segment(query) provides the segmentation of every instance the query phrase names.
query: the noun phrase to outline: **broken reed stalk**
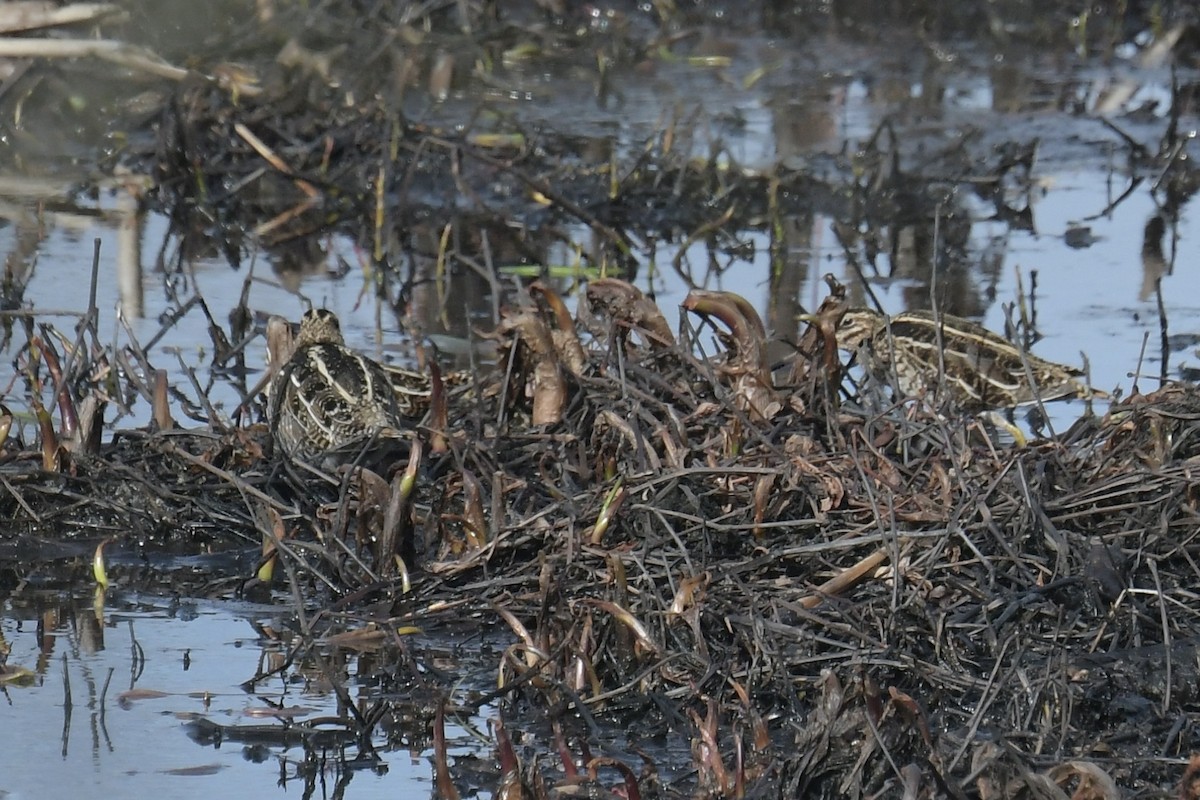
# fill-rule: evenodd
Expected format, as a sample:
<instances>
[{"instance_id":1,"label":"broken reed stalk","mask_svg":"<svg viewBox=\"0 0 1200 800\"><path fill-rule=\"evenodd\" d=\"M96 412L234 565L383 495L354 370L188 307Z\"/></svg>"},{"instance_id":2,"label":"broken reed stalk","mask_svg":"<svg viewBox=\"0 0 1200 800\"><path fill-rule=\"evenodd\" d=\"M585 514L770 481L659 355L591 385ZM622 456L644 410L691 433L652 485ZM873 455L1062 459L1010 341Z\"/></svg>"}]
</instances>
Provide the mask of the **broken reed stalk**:
<instances>
[{"instance_id":1,"label":"broken reed stalk","mask_svg":"<svg viewBox=\"0 0 1200 800\"><path fill-rule=\"evenodd\" d=\"M0 34L26 33L35 30L88 23L97 23L107 17L122 13L121 5L109 3L78 3L63 7L47 7L35 4L17 4L5 9L0 16Z\"/></svg>"},{"instance_id":2,"label":"broken reed stalk","mask_svg":"<svg viewBox=\"0 0 1200 800\"><path fill-rule=\"evenodd\" d=\"M66 376L72 376L76 360L84 352L85 338L89 333L93 343L98 345L98 327L99 317L97 300L101 247L101 238L94 238L90 279L88 308L85 314L77 323L75 344L67 355L67 360L63 370Z\"/></svg>"},{"instance_id":3,"label":"broken reed stalk","mask_svg":"<svg viewBox=\"0 0 1200 800\"><path fill-rule=\"evenodd\" d=\"M430 393L429 427L430 431L431 451L436 454L443 454L449 450L449 443L446 435L449 428L449 417L448 402L444 379L440 365L434 359L430 359L428 363L431 378Z\"/></svg>"},{"instance_id":4,"label":"broken reed stalk","mask_svg":"<svg viewBox=\"0 0 1200 800\"><path fill-rule=\"evenodd\" d=\"M269 518L270 526L262 528L261 558L259 567L255 576L263 583L269 585L273 580L275 569L278 562L278 547L287 538L289 531L285 526L282 518L277 509L269 507L264 510Z\"/></svg>"},{"instance_id":5,"label":"broken reed stalk","mask_svg":"<svg viewBox=\"0 0 1200 800\"><path fill-rule=\"evenodd\" d=\"M407 565L414 559L415 551L412 540L412 501L423 458L423 447L419 439L414 438L410 450L408 462L405 470L394 477L390 488L389 499L382 523L382 531L377 541L375 570L383 577L389 577L399 570L405 583L405 592L407 592L408 571Z\"/></svg>"},{"instance_id":6,"label":"broken reed stalk","mask_svg":"<svg viewBox=\"0 0 1200 800\"><path fill-rule=\"evenodd\" d=\"M889 549L879 549L842 571L832 578L819 586L816 594L809 595L801 598L799 602L801 606L807 609L815 608L827 598L839 595L855 585L888 560Z\"/></svg>"},{"instance_id":7,"label":"broken reed stalk","mask_svg":"<svg viewBox=\"0 0 1200 800\"><path fill-rule=\"evenodd\" d=\"M498 330L500 336L507 339L506 367L514 376L523 379L522 385L514 387L520 396L532 395L532 425L537 426L551 425L561 420L567 397L567 385L564 379L553 338L549 329L539 315L526 307L506 318Z\"/></svg>"},{"instance_id":8,"label":"broken reed stalk","mask_svg":"<svg viewBox=\"0 0 1200 800\"><path fill-rule=\"evenodd\" d=\"M574 319L562 297L552 288L539 281L536 281L527 288L531 295L549 310L555 325L550 332L558 360L575 376L583 376L587 370L588 359L577 331Z\"/></svg>"},{"instance_id":9,"label":"broken reed stalk","mask_svg":"<svg viewBox=\"0 0 1200 800\"><path fill-rule=\"evenodd\" d=\"M267 355L266 369L255 384L248 390L229 417L236 423L248 412L259 396L269 390L271 382L282 366L291 358L295 348L294 338L295 334L290 322L282 316L273 314L267 320L265 332Z\"/></svg>"},{"instance_id":10,"label":"broken reed stalk","mask_svg":"<svg viewBox=\"0 0 1200 800\"><path fill-rule=\"evenodd\" d=\"M468 548L479 550L488 544L488 530L483 501L483 490L482 485L476 476L468 470L463 470L462 477L463 493L464 497L463 526Z\"/></svg>"},{"instance_id":11,"label":"broken reed stalk","mask_svg":"<svg viewBox=\"0 0 1200 800\"><path fill-rule=\"evenodd\" d=\"M466 147L456 143L434 137L427 137L427 141L446 147L480 161L501 172L510 174L553 204L558 206L590 227L615 247L620 255L628 258L632 253L632 243L627 234L604 223L597 216L553 189L547 181L536 178L519 169L511 162L498 159L484 153L478 149Z\"/></svg>"},{"instance_id":12,"label":"broken reed stalk","mask_svg":"<svg viewBox=\"0 0 1200 800\"><path fill-rule=\"evenodd\" d=\"M627 495L623 479L618 477L615 484L605 498L596 522L592 530L589 540L592 545L599 545L608 531L625 500Z\"/></svg>"},{"instance_id":13,"label":"broken reed stalk","mask_svg":"<svg viewBox=\"0 0 1200 800\"><path fill-rule=\"evenodd\" d=\"M60 435L69 441L73 440L79 429L79 416L67 381L61 368L57 353L47 338L35 337L30 344L39 350L50 374L54 389L54 396L60 415ZM44 325L43 332L48 333Z\"/></svg>"},{"instance_id":14,"label":"broken reed stalk","mask_svg":"<svg viewBox=\"0 0 1200 800\"><path fill-rule=\"evenodd\" d=\"M176 426L170 411L168 376L167 371L163 369L156 369L155 374L154 392L152 405L153 413L153 421L157 430L162 431L171 430Z\"/></svg>"},{"instance_id":15,"label":"broken reed stalk","mask_svg":"<svg viewBox=\"0 0 1200 800\"><path fill-rule=\"evenodd\" d=\"M153 406L154 400L154 388L138 377L140 375L154 375L156 371L138 340L134 331L123 313L118 311L118 320L127 337L127 343L126 347L118 349L115 344L113 348L116 359L123 369L128 381L146 401ZM132 354L137 364L136 368L131 364L127 354Z\"/></svg>"},{"instance_id":16,"label":"broken reed stalk","mask_svg":"<svg viewBox=\"0 0 1200 800\"><path fill-rule=\"evenodd\" d=\"M41 444L42 466L45 471L56 473L60 471L63 465L62 460L63 451L53 425L51 414L43 407L40 400L35 396L32 401L39 428Z\"/></svg>"},{"instance_id":17,"label":"broken reed stalk","mask_svg":"<svg viewBox=\"0 0 1200 800\"><path fill-rule=\"evenodd\" d=\"M94 429L97 421L92 414L102 410L102 405L94 403L89 408L88 429L85 437L81 431L81 420L70 386L77 359L84 349L85 334L90 330L95 340L95 327L97 318L96 305L100 244L100 239L95 239L88 311L78 322L75 343L67 352L64 366L52 344L52 337L59 334L47 325L40 325L41 336L32 336L30 340L31 353L39 356L45 362L53 384L53 396L59 412L61 428L57 433L50 429L55 451L60 446L59 437L85 451L98 440L99 432ZM38 413L44 446L47 442L45 427ZM33 323L29 322L26 329L31 331ZM44 465L52 460L44 457Z\"/></svg>"}]
</instances>

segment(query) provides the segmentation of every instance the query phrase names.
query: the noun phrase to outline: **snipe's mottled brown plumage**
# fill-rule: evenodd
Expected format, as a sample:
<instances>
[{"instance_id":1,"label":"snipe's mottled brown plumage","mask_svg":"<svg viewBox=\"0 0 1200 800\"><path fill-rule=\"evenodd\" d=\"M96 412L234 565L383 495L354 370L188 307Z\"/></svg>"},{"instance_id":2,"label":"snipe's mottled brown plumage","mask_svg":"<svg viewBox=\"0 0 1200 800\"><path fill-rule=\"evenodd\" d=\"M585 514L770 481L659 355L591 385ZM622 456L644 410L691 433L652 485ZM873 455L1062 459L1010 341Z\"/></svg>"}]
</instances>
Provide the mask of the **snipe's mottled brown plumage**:
<instances>
[{"instance_id":1,"label":"snipe's mottled brown plumage","mask_svg":"<svg viewBox=\"0 0 1200 800\"><path fill-rule=\"evenodd\" d=\"M268 419L274 440L289 458L315 463L333 450L351 454L355 443L364 443L373 437L400 438L408 424L392 377L382 365L346 347L336 315L325 309L311 309L303 315L292 353L272 381L269 392Z\"/></svg>"},{"instance_id":2,"label":"snipe's mottled brown plumage","mask_svg":"<svg viewBox=\"0 0 1200 800\"><path fill-rule=\"evenodd\" d=\"M971 321L947 314L935 315L928 311L908 311L889 318L871 309L853 309L847 312L836 333L840 348L865 353L866 367L880 380L906 396L916 396L927 389L963 410L974 411L1012 407L1029 402L1095 394L1080 380L1081 370L1039 358L1021 350L1004 338Z\"/></svg>"}]
</instances>

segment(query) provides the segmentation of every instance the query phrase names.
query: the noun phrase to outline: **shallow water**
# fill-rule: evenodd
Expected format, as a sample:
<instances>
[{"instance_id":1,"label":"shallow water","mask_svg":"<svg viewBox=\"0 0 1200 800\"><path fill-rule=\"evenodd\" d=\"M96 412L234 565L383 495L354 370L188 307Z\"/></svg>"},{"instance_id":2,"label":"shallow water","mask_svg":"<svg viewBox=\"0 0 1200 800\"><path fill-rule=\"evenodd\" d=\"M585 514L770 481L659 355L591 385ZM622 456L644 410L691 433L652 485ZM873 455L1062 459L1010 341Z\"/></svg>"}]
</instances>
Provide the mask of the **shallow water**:
<instances>
[{"instance_id":1,"label":"shallow water","mask_svg":"<svg viewBox=\"0 0 1200 800\"><path fill-rule=\"evenodd\" d=\"M224 726L281 725L268 711L279 706L293 711L296 722L340 715L336 697L314 674L295 669L257 683L252 691L243 686L286 649L251 624L280 628L285 624L276 610L239 605L189 601L181 603L146 598L104 611L102 626L88 600L15 606L11 601L0 607L0 638L12 648L7 663L36 673L30 681L2 686L4 736L0 736L0 798L58 800L99 793L136 797L261 797L276 791L303 792L305 781L299 775L304 748L226 741L220 747L193 741L187 722L198 715ZM374 737L381 761L346 774L335 773L339 751L329 751L329 771L315 780L330 790L340 780L347 781L347 796L369 798L430 795L432 770L429 750L401 751L390 748L382 736ZM447 734L451 756L479 751L479 741L448 719ZM346 687L355 698L369 697L373 689L350 678ZM356 675L354 657L344 667L349 676ZM469 723L486 730L486 720L474 718ZM38 616L45 622L39 642ZM454 669L445 657L440 666Z\"/></svg>"}]
</instances>

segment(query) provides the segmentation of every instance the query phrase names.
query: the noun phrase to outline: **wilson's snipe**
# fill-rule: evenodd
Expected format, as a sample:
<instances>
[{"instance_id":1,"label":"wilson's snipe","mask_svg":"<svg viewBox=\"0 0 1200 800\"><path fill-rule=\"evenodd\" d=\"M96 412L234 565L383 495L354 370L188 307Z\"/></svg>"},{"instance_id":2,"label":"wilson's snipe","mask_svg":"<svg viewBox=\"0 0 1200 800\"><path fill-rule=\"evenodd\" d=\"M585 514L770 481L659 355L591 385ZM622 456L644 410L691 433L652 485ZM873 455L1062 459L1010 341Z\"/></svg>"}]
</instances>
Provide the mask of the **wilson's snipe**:
<instances>
[{"instance_id":1,"label":"wilson's snipe","mask_svg":"<svg viewBox=\"0 0 1200 800\"><path fill-rule=\"evenodd\" d=\"M270 428L276 444L291 458L314 463L332 451L345 453L352 461L354 445L375 437L398 438L409 425L399 399L402 395L389 371L378 363L346 347L336 314L324 309L310 309L303 316L290 358L283 364L270 385L268 411Z\"/></svg>"},{"instance_id":2,"label":"wilson's snipe","mask_svg":"<svg viewBox=\"0 0 1200 800\"><path fill-rule=\"evenodd\" d=\"M1042 359L1019 349L1004 338L975 323L955 316L924 311L908 311L889 318L870 309L852 309L846 313L837 331L838 346L845 350L865 352L866 367L880 380L907 396L915 396L924 391L947 392L941 397L964 410L975 411L1012 407L1029 402L1098 394L1077 379L1083 374L1081 370Z\"/></svg>"}]
</instances>

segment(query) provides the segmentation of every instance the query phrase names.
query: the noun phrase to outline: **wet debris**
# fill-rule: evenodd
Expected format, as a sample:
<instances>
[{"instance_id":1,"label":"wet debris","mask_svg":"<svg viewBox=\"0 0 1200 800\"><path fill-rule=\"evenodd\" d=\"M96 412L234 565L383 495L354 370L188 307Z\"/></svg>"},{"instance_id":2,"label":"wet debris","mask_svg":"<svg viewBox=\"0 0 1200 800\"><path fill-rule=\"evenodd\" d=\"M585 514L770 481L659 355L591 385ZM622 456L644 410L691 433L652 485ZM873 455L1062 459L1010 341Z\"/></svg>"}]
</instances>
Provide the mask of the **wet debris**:
<instances>
[{"instance_id":1,"label":"wet debris","mask_svg":"<svg viewBox=\"0 0 1200 800\"><path fill-rule=\"evenodd\" d=\"M702 324L674 334L636 289L608 278L589 290L576 322L548 286L535 287L530 305L508 311L496 334L500 366L457 381L436 428L445 448L436 455L424 444L434 431L418 425L412 453L377 470L348 463L331 472L283 470L261 423L197 432L159 423L153 431L124 431L98 446L72 442L73 417L38 414L39 426L8 442L0 474L8 537L111 542L104 551L204 548L254 553L240 575L212 574L178 587L194 593L260 592L277 586L314 638L365 625L382 630L435 627L448 614L503 626L513 641L495 665L507 726L549 724L580 747L639 717L642 737L689 730L693 792L750 797L773 785L788 795L872 794L902 784L917 796L956 792L1008 795L1028 785L1170 784L1183 774L1130 740L1184 756L1193 745L1168 712L1197 702L1194 470L1200 394L1182 385L1128 398L1061 437L1015 447L994 439L976 417L896 392L892 405L865 404L836 354L836 328L847 304L836 282L786 369L772 369L763 356L765 329L735 294L693 293L684 305ZM554 791L588 782L674 793L627 759L576 755L565 742L558 748L576 772ZM52 369L44 337L33 336L25 372L31 392L71 406L101 390ZM547 777L496 728L504 782L537 793ZM1038 755L1015 733L1032 718L1058 732L1057 755ZM60 570L52 562L6 560L7 584ZM66 356L82 377L120 358L102 350ZM116 561L105 572L114 588L142 579Z\"/></svg>"},{"instance_id":2,"label":"wet debris","mask_svg":"<svg viewBox=\"0 0 1200 800\"><path fill-rule=\"evenodd\" d=\"M838 351L838 331L851 303L836 282L782 364L776 362L757 312L736 293L693 292L676 332L654 300L623 280L634 243L681 242L671 267L692 285L707 285L682 253L701 243L710 255L745 249L730 230L777 228L792 211L833 215L840 244L864 276L912 220L935 221L943 244L927 260L964 261L967 212L957 192L973 191L1013 228L1029 227L1034 148L1018 143L980 159L960 143L902 142L889 121L859 151L765 173L741 167L717 144L701 159L685 118L666 119L632 163L583 157L598 141L546 135L500 115L458 127L409 120L392 99L418 80L446 101L461 64L513 63L554 49L576 29L602 33L557 58L586 53L599 100L608 95L605 65L617 52L721 60L685 49L698 38L669 4L581 11L547 1L535 26L442 3L419 26L398 18L374 27L390 38L360 52L398 54L395 61L347 72L338 52L288 42L268 69L229 63L179 78L180 89L148 112L154 135L135 137L121 158L154 183L142 200L168 213L180 247L163 270L183 276L189 255L215 246L237 267L259 243L287 276L297 264L333 262L314 240L340 233L358 246L364 285L383 305L405 310L444 273L448 261L486 262L499 367L457 375L430 363L411 448L390 462L288 465L275 453L257 389L226 419L189 369L190 392L168 384L137 341L116 349L98 340L94 302L73 333L61 334L30 313L4 318L33 418L22 420L1 408L0 585L12 592L57 580L67 587L103 575L112 588L273 599L291 612L287 656L329 683L346 711L328 733L194 721L189 730L207 745L226 740L302 746L312 775L326 746L356 747L370 766L372 732L431 752L438 794L461 796L467 764L447 754L446 715L489 711L497 765L478 771L485 790L503 796L1111 797L1116 787L1196 796L1197 615L1196 436L1200 392L1183 384L1131 396L1060 435L1012 447L975 416L880 374L869 386ZM578 255L586 282L574 320L548 277L503 310L493 252L517 266L540 261L536 240L573 242L568 227L585 226L598 244ZM1129 161L1159 170L1167 201L1147 232L1146 260L1164 262L1160 240L1198 184L1173 130L1158 162L1129 138ZM490 682L466 691L404 639L438 629L472 645L498 632L504 644L477 654ZM227 332L209 316L214 368L236 372L251 331L245 314ZM371 652L378 695L358 703L332 655ZM154 427L98 437L105 404L122 414L136 396L154 407ZM306 12L335 39L357 15L331 4ZM964 8L937 18L943 33L988 26L990 19ZM267 326L277 368L293 346L286 324ZM173 553L237 556L173 571ZM6 308L23 305L17 275L4 286ZM785 24L797 12L766 4L763 17ZM900 157L905 147L920 152L920 168ZM433 226L449 207L464 213Z\"/></svg>"}]
</instances>

